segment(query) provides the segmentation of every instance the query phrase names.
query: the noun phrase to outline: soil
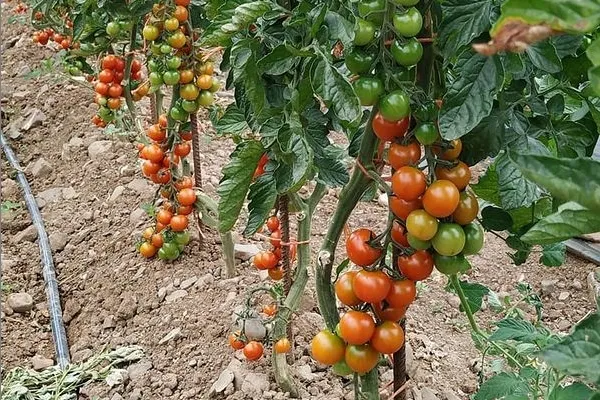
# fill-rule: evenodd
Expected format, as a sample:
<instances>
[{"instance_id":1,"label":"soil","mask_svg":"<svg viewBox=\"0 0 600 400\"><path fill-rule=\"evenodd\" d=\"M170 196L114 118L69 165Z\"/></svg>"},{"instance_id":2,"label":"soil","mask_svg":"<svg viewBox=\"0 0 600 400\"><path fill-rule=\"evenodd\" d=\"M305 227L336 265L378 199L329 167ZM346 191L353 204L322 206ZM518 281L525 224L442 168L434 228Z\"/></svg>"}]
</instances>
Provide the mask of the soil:
<instances>
[{"instance_id":1,"label":"soil","mask_svg":"<svg viewBox=\"0 0 600 400\"><path fill-rule=\"evenodd\" d=\"M40 110L46 119L10 142L23 168L42 158L52 166L48 175L32 176L31 167L26 168L32 189L41 202L46 229L55 242L54 255L72 360L78 362L106 348L137 344L145 350L145 360L128 368L129 379L112 389L100 384L82 389L79 398L172 399L203 398L223 369L232 363L241 374L242 388L226 388L225 399L284 398L274 381L268 356L255 363L246 363L240 353L235 353L226 345L234 307L243 303L248 289L265 283L249 262L238 263L238 276L229 280L220 275L224 265L217 235L207 231L205 245L200 249L197 232L181 259L171 264L157 260L145 261L135 253L135 244L146 222L139 206L153 200L155 188L142 177L137 166L135 141L127 136L107 135L89 123L95 111L90 90L63 77L59 68L43 69L42 61L53 57L55 51L30 43L30 28L3 12L2 69L2 125L5 132L23 116ZM19 208L2 214L2 369L31 365L32 356L54 357L37 241L24 240L20 233L32 224L7 162L2 162L2 201L19 202ZM421 285L418 299L408 312L407 333L414 354L411 387L427 387L444 399L448 390L463 400L476 390L479 354L473 346L465 316L458 311L457 298L445 291L446 277L436 273ZM534 254L525 265L514 267L503 241L489 234L484 252L472 258L473 269L467 277L503 294L516 296L516 284L525 281L539 292L543 281L553 281L543 298L545 306L543 321L551 328L566 332L592 308L581 285L594 265L570 256L561 268L547 268L538 263ZM302 399L340 399L351 395L351 382L338 378L309 359L308 345L310 338L324 326L315 303L312 274L307 294L294 321L295 357L303 372L298 380ZM233 145L229 139L216 136L206 122L201 158L206 193L216 199L215 188ZM350 219L350 227L371 226L378 230L384 229L386 209L374 201L360 204ZM338 191L332 189L318 207L313 226L313 254L318 249L336 204ZM7 295L23 291L33 296L35 307L27 314L13 313L6 305ZM198 278L182 297L171 302L158 298L158 291L174 292L189 278ZM108 140L110 149L92 160L87 151L91 143ZM497 316L488 307L477 315L482 324L489 327ZM181 336L161 345L160 340L177 328ZM382 387L392 378L388 367L381 367ZM338 260L344 257L344 249L339 247ZM59 242L65 233L67 244ZM222 96L223 101L231 101L230 96ZM267 388L258 386L268 380ZM238 241L260 243L249 239Z\"/></svg>"}]
</instances>

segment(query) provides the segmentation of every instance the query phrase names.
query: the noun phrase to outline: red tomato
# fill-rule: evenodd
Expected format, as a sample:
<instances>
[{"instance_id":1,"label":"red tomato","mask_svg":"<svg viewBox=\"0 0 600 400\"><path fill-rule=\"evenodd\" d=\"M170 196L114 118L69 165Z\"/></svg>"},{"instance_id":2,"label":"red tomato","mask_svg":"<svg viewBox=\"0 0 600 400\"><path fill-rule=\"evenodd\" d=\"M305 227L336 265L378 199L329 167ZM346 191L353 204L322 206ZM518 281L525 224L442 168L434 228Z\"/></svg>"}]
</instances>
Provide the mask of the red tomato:
<instances>
[{"instance_id":1,"label":"red tomato","mask_svg":"<svg viewBox=\"0 0 600 400\"><path fill-rule=\"evenodd\" d=\"M371 346L380 353L387 354L392 354L399 350L404 345L404 331L398 323L390 321L384 321L381 325L377 326L370 342Z\"/></svg>"},{"instance_id":2,"label":"red tomato","mask_svg":"<svg viewBox=\"0 0 600 400\"><path fill-rule=\"evenodd\" d=\"M398 267L403 276L410 280L417 281L423 280L429 277L433 270L434 264L432 255L425 250L420 250L409 256L402 256L398 258Z\"/></svg>"},{"instance_id":3,"label":"red tomato","mask_svg":"<svg viewBox=\"0 0 600 400\"><path fill-rule=\"evenodd\" d=\"M406 166L397 170L392 177L392 189L394 193L398 198L409 201L418 199L426 190L427 183L426 178L422 171L410 166Z\"/></svg>"},{"instance_id":4,"label":"red tomato","mask_svg":"<svg viewBox=\"0 0 600 400\"><path fill-rule=\"evenodd\" d=\"M404 247L410 247L406 234L406 228L397 221L393 221L393 226L391 232L391 237L394 242Z\"/></svg>"},{"instance_id":5,"label":"red tomato","mask_svg":"<svg viewBox=\"0 0 600 400\"><path fill-rule=\"evenodd\" d=\"M397 170L405 166L416 166L421 157L421 147L418 142L413 140L409 144L405 145L394 143L391 144L388 154L388 159L389 163L393 169Z\"/></svg>"},{"instance_id":6,"label":"red tomato","mask_svg":"<svg viewBox=\"0 0 600 400\"><path fill-rule=\"evenodd\" d=\"M341 317L339 325L339 331L341 336L347 343L360 345L368 342L371 338L375 329L375 324L372 317L368 314L363 312L351 310L349 311Z\"/></svg>"},{"instance_id":7,"label":"red tomato","mask_svg":"<svg viewBox=\"0 0 600 400\"><path fill-rule=\"evenodd\" d=\"M381 140L390 142L405 135L408 129L410 121L410 117L406 117L396 122L389 121L385 120L383 116L378 112L374 118L372 122L372 126L373 130L377 137Z\"/></svg>"},{"instance_id":8,"label":"red tomato","mask_svg":"<svg viewBox=\"0 0 600 400\"><path fill-rule=\"evenodd\" d=\"M369 242L374 238L373 231L364 228L353 231L346 241L346 249L349 259L355 264L363 267L370 266L380 258L382 254L382 249L374 248Z\"/></svg>"},{"instance_id":9,"label":"red tomato","mask_svg":"<svg viewBox=\"0 0 600 400\"><path fill-rule=\"evenodd\" d=\"M395 216L402 220L406 220L408 216L412 211L417 210L422 208L422 199L418 198L414 200L409 201L401 199L396 196L390 196L389 199L389 205L391 210Z\"/></svg>"},{"instance_id":10,"label":"red tomato","mask_svg":"<svg viewBox=\"0 0 600 400\"><path fill-rule=\"evenodd\" d=\"M383 301L387 296L391 286L391 281L388 275L381 271L374 271L360 270L355 276L353 282L353 288L354 292L358 298L365 302L373 303Z\"/></svg>"},{"instance_id":11,"label":"red tomato","mask_svg":"<svg viewBox=\"0 0 600 400\"><path fill-rule=\"evenodd\" d=\"M415 299L417 294L416 289L416 284L412 281L408 279L403 280L397 280L393 282L387 296L385 300L391 307L396 308L405 308L409 306Z\"/></svg>"},{"instance_id":12,"label":"red tomato","mask_svg":"<svg viewBox=\"0 0 600 400\"><path fill-rule=\"evenodd\" d=\"M341 303L347 306L352 307L356 306L362 303L361 299L358 298L354 292L353 285L353 281L358 271L348 271L339 277L335 284L335 291L337 296Z\"/></svg>"},{"instance_id":13,"label":"red tomato","mask_svg":"<svg viewBox=\"0 0 600 400\"><path fill-rule=\"evenodd\" d=\"M449 216L455 211L458 206L460 198L460 194L458 189L452 182L445 180L437 180L430 185L423 196L423 208L431 215L438 218L444 218Z\"/></svg>"}]
</instances>

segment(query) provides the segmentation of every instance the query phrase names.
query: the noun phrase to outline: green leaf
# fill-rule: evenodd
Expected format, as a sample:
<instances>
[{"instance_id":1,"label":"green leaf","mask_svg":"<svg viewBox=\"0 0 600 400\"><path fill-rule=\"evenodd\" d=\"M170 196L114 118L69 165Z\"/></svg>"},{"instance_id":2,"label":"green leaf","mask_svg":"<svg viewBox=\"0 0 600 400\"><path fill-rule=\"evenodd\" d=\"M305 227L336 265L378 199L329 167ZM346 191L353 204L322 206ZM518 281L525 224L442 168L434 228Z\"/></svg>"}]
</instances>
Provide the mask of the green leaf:
<instances>
[{"instance_id":1,"label":"green leaf","mask_svg":"<svg viewBox=\"0 0 600 400\"><path fill-rule=\"evenodd\" d=\"M488 157L493 157L497 155L502 148L503 138L505 134L507 118L507 112L499 110L493 110L490 115L482 119L480 123L476 126L466 135L461 138L463 145L463 150L460 157L467 165L474 165Z\"/></svg>"},{"instance_id":2,"label":"green leaf","mask_svg":"<svg viewBox=\"0 0 600 400\"><path fill-rule=\"evenodd\" d=\"M451 140L460 138L472 130L491 112L495 94L497 90L497 75L502 75L502 71L497 68L495 57L485 57L469 49L461 54L455 66L455 70L460 74L453 82L444 98L444 103L440 113L439 122L440 133L444 139Z\"/></svg>"},{"instance_id":3,"label":"green leaf","mask_svg":"<svg viewBox=\"0 0 600 400\"><path fill-rule=\"evenodd\" d=\"M550 41L546 41L529 46L526 51L533 65L543 71L550 73L556 73L561 71L562 67L561 61L554 47Z\"/></svg>"},{"instance_id":4,"label":"green leaf","mask_svg":"<svg viewBox=\"0 0 600 400\"><path fill-rule=\"evenodd\" d=\"M560 386L556 387L550 394L548 400L572 400L576 399L589 400L594 393L594 392L591 388L584 384L579 382L576 382L564 387Z\"/></svg>"},{"instance_id":5,"label":"green leaf","mask_svg":"<svg viewBox=\"0 0 600 400\"><path fill-rule=\"evenodd\" d=\"M557 243L553 244L544 245L542 255L540 261L543 265L552 267L556 267L560 266L565 263L566 255L566 245L563 243Z\"/></svg>"},{"instance_id":6,"label":"green leaf","mask_svg":"<svg viewBox=\"0 0 600 400\"><path fill-rule=\"evenodd\" d=\"M317 181L324 184L329 187L341 187L348 183L349 179L349 174L343 162L340 158L340 153L338 149L331 147L329 147L324 151L325 157L316 156L314 161L319 173L316 178Z\"/></svg>"},{"instance_id":7,"label":"green leaf","mask_svg":"<svg viewBox=\"0 0 600 400\"><path fill-rule=\"evenodd\" d=\"M249 127L245 119L244 113L233 103L227 107L225 112L222 117L217 120L216 123L212 123L217 134L222 135L238 135L243 133L249 129Z\"/></svg>"},{"instance_id":8,"label":"green leaf","mask_svg":"<svg viewBox=\"0 0 600 400\"><path fill-rule=\"evenodd\" d=\"M310 173L313 162L313 153L301 135L293 133L290 140L289 153L283 155L279 164L274 173L278 193L282 194L297 191L306 181Z\"/></svg>"},{"instance_id":9,"label":"green leaf","mask_svg":"<svg viewBox=\"0 0 600 400\"><path fill-rule=\"evenodd\" d=\"M589 46L586 50L586 54L587 56L594 65L600 65L600 40L594 40Z\"/></svg>"},{"instance_id":10,"label":"green leaf","mask_svg":"<svg viewBox=\"0 0 600 400\"><path fill-rule=\"evenodd\" d=\"M237 220L244 203L247 194L257 165L264 152L262 144L258 141L248 141L238 147L232 155L230 162L223 169L223 176L217 192L219 196L219 231L223 233L231 230Z\"/></svg>"},{"instance_id":11,"label":"green leaf","mask_svg":"<svg viewBox=\"0 0 600 400\"><path fill-rule=\"evenodd\" d=\"M472 283L465 281L458 281L466 297L471 310L474 313L480 310L483 302L483 298L490 293L490 289L482 284L476 283ZM445 290L455 293L453 286L449 283ZM464 311L462 305L461 305L459 310Z\"/></svg>"},{"instance_id":12,"label":"green leaf","mask_svg":"<svg viewBox=\"0 0 600 400\"><path fill-rule=\"evenodd\" d=\"M522 240L528 243L533 244L549 245L554 243L559 242L584 234L600 232L600 213L591 211L575 202L568 202L560 206L556 212L543 218L526 233L522 236Z\"/></svg>"},{"instance_id":13,"label":"green leaf","mask_svg":"<svg viewBox=\"0 0 600 400\"><path fill-rule=\"evenodd\" d=\"M535 326L528 321L512 318L505 318L496 324L498 328L490 335L489 340L494 341L514 340L520 342L525 342L530 343L545 337L536 330Z\"/></svg>"},{"instance_id":14,"label":"green leaf","mask_svg":"<svg viewBox=\"0 0 600 400\"><path fill-rule=\"evenodd\" d=\"M596 67L591 68L588 73L588 77L590 82L590 86L595 93L600 96L600 66L594 66Z\"/></svg>"},{"instance_id":15,"label":"green leaf","mask_svg":"<svg viewBox=\"0 0 600 400\"><path fill-rule=\"evenodd\" d=\"M558 343L547 348L541 355L542 359L552 367L563 373L570 375L579 376L589 382L597 385L600 384L600 314L595 314L591 315L578 324L570 335L564 338Z\"/></svg>"},{"instance_id":16,"label":"green leaf","mask_svg":"<svg viewBox=\"0 0 600 400\"><path fill-rule=\"evenodd\" d=\"M494 376L483 383L478 391L473 398L475 400L486 400L507 399L509 395L524 396L525 400L528 398L529 390L528 384L518 376L512 373L504 372Z\"/></svg>"},{"instance_id":17,"label":"green leaf","mask_svg":"<svg viewBox=\"0 0 600 400\"><path fill-rule=\"evenodd\" d=\"M498 206L501 204L498 181L499 179L495 164L491 164L484 175L480 177L478 183L470 186L480 199L481 199Z\"/></svg>"},{"instance_id":18,"label":"green leaf","mask_svg":"<svg viewBox=\"0 0 600 400\"><path fill-rule=\"evenodd\" d=\"M269 216L275 204L277 197L277 192L275 183L272 174L262 174L255 182L251 184L248 195L249 204L248 205L249 215L247 225L244 231L244 236L248 237L257 232L260 227L262 227L266 220Z\"/></svg>"},{"instance_id":19,"label":"green leaf","mask_svg":"<svg viewBox=\"0 0 600 400\"><path fill-rule=\"evenodd\" d=\"M281 44L273 49L270 53L266 55L258 61L258 68L263 73L271 75L280 75L286 73L295 66L299 59L299 57L309 57L314 56L314 52L299 50L288 44Z\"/></svg>"},{"instance_id":20,"label":"green leaf","mask_svg":"<svg viewBox=\"0 0 600 400\"><path fill-rule=\"evenodd\" d=\"M508 157L505 153L498 157L495 162L498 175L499 192L502 208L509 210L523 207L527 207L540 198L542 194L536 184L526 179L519 166Z\"/></svg>"},{"instance_id":21,"label":"green leaf","mask_svg":"<svg viewBox=\"0 0 600 400\"><path fill-rule=\"evenodd\" d=\"M352 122L360 118L362 114L358 98L351 84L330 62L324 55L312 64L311 73L311 82L314 92L318 94L324 102L335 114L341 120L347 122Z\"/></svg>"},{"instance_id":22,"label":"green leaf","mask_svg":"<svg viewBox=\"0 0 600 400\"><path fill-rule=\"evenodd\" d=\"M502 231L510 229L512 227L513 223L511 215L507 212L500 208L492 206L487 206L481 211L482 217L482 226L488 230L495 231Z\"/></svg>"},{"instance_id":23,"label":"green leaf","mask_svg":"<svg viewBox=\"0 0 600 400\"><path fill-rule=\"evenodd\" d=\"M324 21L328 28L330 41L341 41L345 48L352 48L354 37L354 24L336 12L331 11L327 11L325 15Z\"/></svg>"},{"instance_id":24,"label":"green leaf","mask_svg":"<svg viewBox=\"0 0 600 400\"><path fill-rule=\"evenodd\" d=\"M510 156L526 178L534 182L548 191L554 196L564 201L575 201L591 210L600 211L600 162L587 158L567 159L536 155L523 155L511 152Z\"/></svg>"},{"instance_id":25,"label":"green leaf","mask_svg":"<svg viewBox=\"0 0 600 400\"><path fill-rule=\"evenodd\" d=\"M442 15L442 22L440 26L438 38L440 46L445 57L449 58L457 54L460 48L471 43L476 38L491 27L492 13L495 7L493 0L477 0L473 1L463 0L448 0L441 3Z\"/></svg>"}]
</instances>

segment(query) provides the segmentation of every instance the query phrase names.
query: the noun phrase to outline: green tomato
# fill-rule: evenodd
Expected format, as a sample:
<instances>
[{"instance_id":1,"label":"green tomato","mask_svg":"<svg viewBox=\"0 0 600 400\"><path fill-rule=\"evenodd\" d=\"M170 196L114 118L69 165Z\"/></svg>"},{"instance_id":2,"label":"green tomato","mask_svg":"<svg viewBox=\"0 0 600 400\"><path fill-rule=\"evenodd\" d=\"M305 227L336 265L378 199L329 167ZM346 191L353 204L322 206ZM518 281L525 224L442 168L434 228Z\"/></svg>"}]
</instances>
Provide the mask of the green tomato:
<instances>
[{"instance_id":1,"label":"green tomato","mask_svg":"<svg viewBox=\"0 0 600 400\"><path fill-rule=\"evenodd\" d=\"M423 48L420 42L416 38L412 38L404 43L400 43L397 39L392 45L390 50L396 62L400 65L407 67L413 66L417 64L421 59L423 55Z\"/></svg>"},{"instance_id":2,"label":"green tomato","mask_svg":"<svg viewBox=\"0 0 600 400\"><path fill-rule=\"evenodd\" d=\"M477 222L472 222L462 227L466 238L465 245L463 250L463 254L468 255L473 255L478 253L482 248L484 244L484 231L481 225Z\"/></svg>"},{"instance_id":3,"label":"green tomato","mask_svg":"<svg viewBox=\"0 0 600 400\"><path fill-rule=\"evenodd\" d=\"M187 113L192 113L197 111L199 106L198 105L196 102L197 101L182 100L181 105L184 111L189 112Z\"/></svg>"},{"instance_id":4,"label":"green tomato","mask_svg":"<svg viewBox=\"0 0 600 400\"><path fill-rule=\"evenodd\" d=\"M463 254L459 254L454 256L445 256L435 253L434 256L434 263L437 270L446 275L451 275L456 274L462 272L467 272L471 268L470 264Z\"/></svg>"},{"instance_id":5,"label":"green tomato","mask_svg":"<svg viewBox=\"0 0 600 400\"><path fill-rule=\"evenodd\" d=\"M358 3L358 10L359 16L368 20L381 24L383 21L384 14L386 10L386 0L363 0Z\"/></svg>"},{"instance_id":6,"label":"green tomato","mask_svg":"<svg viewBox=\"0 0 600 400\"><path fill-rule=\"evenodd\" d=\"M165 84L170 85L175 85L179 82L180 76L178 71L168 70L163 74L162 78Z\"/></svg>"},{"instance_id":7,"label":"green tomato","mask_svg":"<svg viewBox=\"0 0 600 400\"><path fill-rule=\"evenodd\" d=\"M413 112L413 115L417 120L425 122L434 121L438 120L439 109L433 101L430 101L421 105L417 110Z\"/></svg>"},{"instance_id":8,"label":"green tomato","mask_svg":"<svg viewBox=\"0 0 600 400\"><path fill-rule=\"evenodd\" d=\"M188 113L186 112L181 108L177 106L173 106L170 111L170 115L174 120L179 121L183 121L187 120L188 116Z\"/></svg>"},{"instance_id":9,"label":"green tomato","mask_svg":"<svg viewBox=\"0 0 600 400\"><path fill-rule=\"evenodd\" d=\"M188 244L190 241L190 236L189 232L185 231L187 232L180 232L175 235L174 239L177 244L184 245L184 246Z\"/></svg>"},{"instance_id":10,"label":"green tomato","mask_svg":"<svg viewBox=\"0 0 600 400\"><path fill-rule=\"evenodd\" d=\"M167 54L171 53L172 49L172 47L170 45L166 44L162 44L160 47L160 52L163 54Z\"/></svg>"},{"instance_id":11,"label":"green tomato","mask_svg":"<svg viewBox=\"0 0 600 400\"><path fill-rule=\"evenodd\" d=\"M177 243L173 242L165 242L161 248L162 249L164 250L168 259L173 259L178 257L180 252Z\"/></svg>"},{"instance_id":12,"label":"green tomato","mask_svg":"<svg viewBox=\"0 0 600 400\"><path fill-rule=\"evenodd\" d=\"M148 61L148 69L150 72L154 72L158 71L159 67L157 61L151 58Z\"/></svg>"},{"instance_id":13,"label":"green tomato","mask_svg":"<svg viewBox=\"0 0 600 400\"><path fill-rule=\"evenodd\" d=\"M76 66L71 66L70 68L69 66L69 71L68 71L70 75L75 76L80 76L81 74L81 70Z\"/></svg>"},{"instance_id":14,"label":"green tomato","mask_svg":"<svg viewBox=\"0 0 600 400\"><path fill-rule=\"evenodd\" d=\"M415 130L415 135L417 139L421 144L426 146L434 143L439 137L439 133L436 125L432 123L423 123L417 127L416 132Z\"/></svg>"},{"instance_id":15,"label":"green tomato","mask_svg":"<svg viewBox=\"0 0 600 400\"><path fill-rule=\"evenodd\" d=\"M131 31L131 30L133 27L133 21L129 20L131 21L123 21L119 22L119 23L121 30L126 31Z\"/></svg>"},{"instance_id":16,"label":"green tomato","mask_svg":"<svg viewBox=\"0 0 600 400\"><path fill-rule=\"evenodd\" d=\"M77 68L81 70L82 68L83 70L83 63L81 61L77 60L72 64Z\"/></svg>"},{"instance_id":17,"label":"green tomato","mask_svg":"<svg viewBox=\"0 0 600 400\"><path fill-rule=\"evenodd\" d=\"M151 85L155 86L159 86L163 84L163 79L160 73L156 72L152 72L149 74L149 78Z\"/></svg>"},{"instance_id":18,"label":"green tomato","mask_svg":"<svg viewBox=\"0 0 600 400\"><path fill-rule=\"evenodd\" d=\"M414 81L415 75L415 69L409 69L401 67L398 67L396 72L393 73L394 78L399 81L401 82L408 81Z\"/></svg>"},{"instance_id":19,"label":"green tomato","mask_svg":"<svg viewBox=\"0 0 600 400\"><path fill-rule=\"evenodd\" d=\"M118 22L109 22L106 27L106 32L109 36L113 37L117 37L119 35L121 28Z\"/></svg>"},{"instance_id":20,"label":"green tomato","mask_svg":"<svg viewBox=\"0 0 600 400\"><path fill-rule=\"evenodd\" d=\"M159 259L164 260L164 261L168 260L167 252L161 247L158 251L158 255Z\"/></svg>"},{"instance_id":21,"label":"green tomato","mask_svg":"<svg viewBox=\"0 0 600 400\"><path fill-rule=\"evenodd\" d=\"M434 249L440 254L444 256L454 256L460 253L465 246L466 238L465 233L460 225L452 223L441 223L436 234L431 241Z\"/></svg>"},{"instance_id":22,"label":"green tomato","mask_svg":"<svg viewBox=\"0 0 600 400\"><path fill-rule=\"evenodd\" d=\"M215 79L213 79L213 83L211 87L209 89L210 92L213 93L217 92L221 89L221 85L219 81Z\"/></svg>"},{"instance_id":23,"label":"green tomato","mask_svg":"<svg viewBox=\"0 0 600 400\"><path fill-rule=\"evenodd\" d=\"M377 78L371 77L362 77L354 82L354 88L357 95L360 101L361 105L366 106L371 106L377 103L379 97L383 94L384 90L384 86L381 80Z\"/></svg>"},{"instance_id":24,"label":"green tomato","mask_svg":"<svg viewBox=\"0 0 600 400\"><path fill-rule=\"evenodd\" d=\"M375 37L376 27L372 22L361 19L358 19L356 28L355 29L355 33L354 44L358 46L363 46L368 44L373 41L374 37Z\"/></svg>"},{"instance_id":25,"label":"green tomato","mask_svg":"<svg viewBox=\"0 0 600 400\"><path fill-rule=\"evenodd\" d=\"M101 106L105 106L107 103L107 98L104 96L99 96L97 100L98 105Z\"/></svg>"},{"instance_id":26,"label":"green tomato","mask_svg":"<svg viewBox=\"0 0 600 400\"><path fill-rule=\"evenodd\" d=\"M156 43L152 43L151 46L151 50L152 54L156 56L160 56L162 55L161 50L161 45Z\"/></svg>"},{"instance_id":27,"label":"green tomato","mask_svg":"<svg viewBox=\"0 0 600 400\"><path fill-rule=\"evenodd\" d=\"M341 361L333 365L332 369L333 373L334 373L339 376L347 376L352 374L353 373L352 369L348 366L344 359Z\"/></svg>"},{"instance_id":28,"label":"green tomato","mask_svg":"<svg viewBox=\"0 0 600 400\"><path fill-rule=\"evenodd\" d=\"M102 106L100 107L99 108L97 114L105 121L109 120L113 115L113 114L109 108ZM105 101L106 103L106 98Z\"/></svg>"},{"instance_id":29,"label":"green tomato","mask_svg":"<svg viewBox=\"0 0 600 400\"><path fill-rule=\"evenodd\" d=\"M397 90L387 95L381 100L380 107L380 112L384 119L391 122L395 122L407 117L410 113L410 99L402 90Z\"/></svg>"},{"instance_id":30,"label":"green tomato","mask_svg":"<svg viewBox=\"0 0 600 400\"><path fill-rule=\"evenodd\" d=\"M356 74L362 74L368 72L372 68L375 58L372 54L368 54L363 52L358 49L355 49L346 56L345 61L346 66L351 73Z\"/></svg>"},{"instance_id":31,"label":"green tomato","mask_svg":"<svg viewBox=\"0 0 600 400\"><path fill-rule=\"evenodd\" d=\"M431 242L429 241L424 241L419 239L412 235L412 234L408 233L407 236L407 240L409 244L413 249L418 250L425 250L431 247Z\"/></svg>"},{"instance_id":32,"label":"green tomato","mask_svg":"<svg viewBox=\"0 0 600 400\"><path fill-rule=\"evenodd\" d=\"M179 244L178 242L177 246L180 253L183 252L184 248L185 250L185 245L183 244Z\"/></svg>"},{"instance_id":33,"label":"green tomato","mask_svg":"<svg viewBox=\"0 0 600 400\"><path fill-rule=\"evenodd\" d=\"M395 5L404 6L413 6L419 3L420 0L392 0L392 1Z\"/></svg>"},{"instance_id":34,"label":"green tomato","mask_svg":"<svg viewBox=\"0 0 600 400\"><path fill-rule=\"evenodd\" d=\"M421 30L423 25L423 19L421 14L416 8L412 7L404 12L395 14L393 18L393 24L397 32L401 35L405 37L413 37L417 35Z\"/></svg>"},{"instance_id":35,"label":"green tomato","mask_svg":"<svg viewBox=\"0 0 600 400\"><path fill-rule=\"evenodd\" d=\"M202 90L204 91L201 91L197 99L198 105L204 107L208 107L212 105L214 101L214 97L212 93L211 92L207 90Z\"/></svg>"},{"instance_id":36,"label":"green tomato","mask_svg":"<svg viewBox=\"0 0 600 400\"><path fill-rule=\"evenodd\" d=\"M182 61L180 57L176 56L172 56L174 57L169 57L166 62L167 68L173 70L174 70L178 69L181 65Z\"/></svg>"}]
</instances>

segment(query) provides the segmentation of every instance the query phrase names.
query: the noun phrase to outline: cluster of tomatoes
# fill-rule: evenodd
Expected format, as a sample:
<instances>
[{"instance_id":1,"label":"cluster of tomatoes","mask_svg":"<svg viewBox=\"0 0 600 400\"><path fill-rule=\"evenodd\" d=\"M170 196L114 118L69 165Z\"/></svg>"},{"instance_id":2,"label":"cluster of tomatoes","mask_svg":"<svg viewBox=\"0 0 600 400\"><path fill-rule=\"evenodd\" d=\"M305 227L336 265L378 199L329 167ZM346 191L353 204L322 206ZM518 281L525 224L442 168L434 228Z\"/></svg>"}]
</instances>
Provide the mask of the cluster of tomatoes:
<instances>
[{"instance_id":1,"label":"cluster of tomatoes","mask_svg":"<svg viewBox=\"0 0 600 400\"><path fill-rule=\"evenodd\" d=\"M241 331L232 332L228 338L229 345L235 350L243 350L243 353L246 359L250 361L255 361L261 358L264 352L264 346L262 342L257 340L250 340L244 331L240 330ZM291 349L291 345L290 340L284 337L277 340L273 345L273 350L277 353L288 353ZM277 305L273 303L264 306L262 312L269 317L273 317L277 312Z\"/></svg>"},{"instance_id":2,"label":"cluster of tomatoes","mask_svg":"<svg viewBox=\"0 0 600 400\"><path fill-rule=\"evenodd\" d=\"M76 48L80 45L77 43L73 43L71 36L55 32L53 28L45 28L47 29L40 30L33 33L32 37L32 41L41 45L47 45L49 42L51 40L57 44L61 49L67 50L72 48Z\"/></svg>"},{"instance_id":3,"label":"cluster of tomatoes","mask_svg":"<svg viewBox=\"0 0 600 400\"><path fill-rule=\"evenodd\" d=\"M17 2L19 3L14 7L13 12L17 14L23 14L27 12L28 8L26 4L21 2Z\"/></svg>"},{"instance_id":4,"label":"cluster of tomatoes","mask_svg":"<svg viewBox=\"0 0 600 400\"><path fill-rule=\"evenodd\" d=\"M124 79L125 61L122 57L116 56L111 54L104 57L101 62L101 71L98 73L97 80L94 85L95 95L94 101L99 107L96 115L91 119L96 126L103 127L116 119L117 112L121 107L122 101L122 97L124 89L122 85ZM141 79L141 64L138 60L134 60L131 69L132 72L131 79Z\"/></svg>"},{"instance_id":5,"label":"cluster of tomatoes","mask_svg":"<svg viewBox=\"0 0 600 400\"><path fill-rule=\"evenodd\" d=\"M280 263L282 254L282 250L280 222L277 216L270 216L267 221L266 226L270 234L270 244L273 246L271 250L262 251L255 255L253 259L253 264L260 270L267 270L270 278L277 281L282 279L284 272ZM296 255L296 244L290 244L290 260L294 260Z\"/></svg>"},{"instance_id":6,"label":"cluster of tomatoes","mask_svg":"<svg viewBox=\"0 0 600 400\"><path fill-rule=\"evenodd\" d=\"M155 233L174 240L152 240L142 244L139 252L146 258L152 257L158 253L159 258L166 260L173 260L178 258L183 248L189 241L189 234L187 230L189 220L188 216L193 212L197 196L193 186L193 181L191 177L182 174L179 167L183 160L190 154L192 134L189 130L168 130L169 121L166 115L161 115L157 124L152 125L148 128L146 133L150 143L146 145L139 144L139 157L143 160L141 165L142 173L155 183L161 185L162 202L157 211L155 228L151 228Z\"/></svg>"},{"instance_id":7,"label":"cluster of tomatoes","mask_svg":"<svg viewBox=\"0 0 600 400\"><path fill-rule=\"evenodd\" d=\"M174 7L170 4L155 4L151 15L143 29L143 37L150 45L151 54L148 61L149 77L152 92L156 91L162 85L172 86L179 85L178 96L169 111L170 115L175 121L184 122L188 120L190 113L194 113L201 107L207 107L213 104L214 100L213 93L219 90L221 84L213 77L215 64L211 61L204 61L202 53L194 51L193 44L195 37L190 31L188 22L189 14L187 7L191 0L176 0Z\"/></svg>"},{"instance_id":8,"label":"cluster of tomatoes","mask_svg":"<svg viewBox=\"0 0 600 400\"><path fill-rule=\"evenodd\" d=\"M360 101L363 106L372 106L379 103L380 113L387 121L394 122L399 121L410 114L410 98L401 90L395 90L386 94L383 79L391 79L397 82L406 80L410 73L410 69L420 61L423 55L423 47L419 40L414 37L421 31L423 24L422 16L416 8L410 7L418 2L413 0L393 0L395 7L393 22L395 38L391 42L390 52L393 58L398 65L393 77L387 76L375 68L379 52L379 43L374 39L383 33L378 33L387 21L383 21L387 15L388 4L387 0L362 0L357 4L359 17L356 27L354 42L355 46L352 51L345 55L345 65L350 72L359 77L354 82L354 89Z\"/></svg>"}]
</instances>

